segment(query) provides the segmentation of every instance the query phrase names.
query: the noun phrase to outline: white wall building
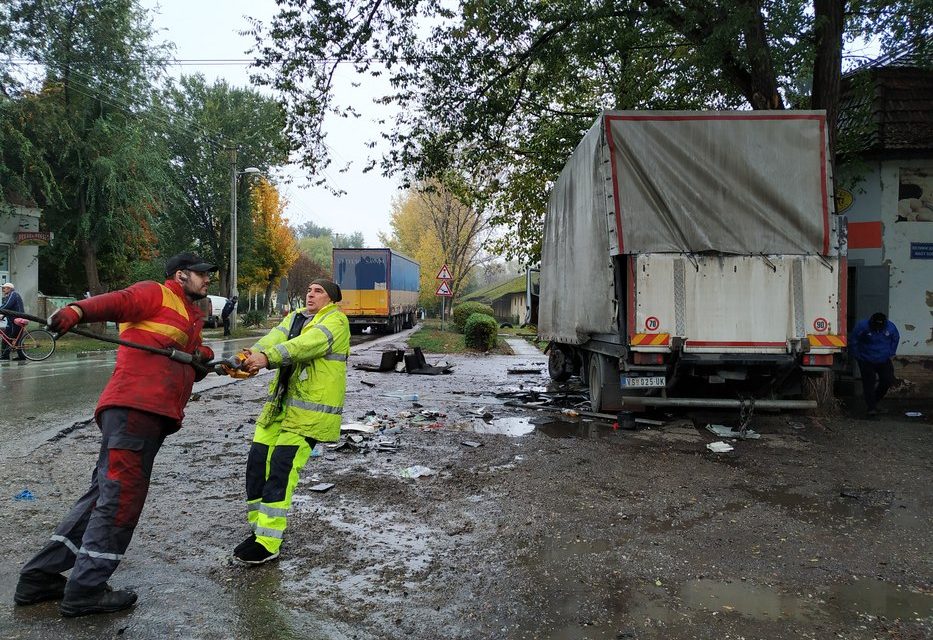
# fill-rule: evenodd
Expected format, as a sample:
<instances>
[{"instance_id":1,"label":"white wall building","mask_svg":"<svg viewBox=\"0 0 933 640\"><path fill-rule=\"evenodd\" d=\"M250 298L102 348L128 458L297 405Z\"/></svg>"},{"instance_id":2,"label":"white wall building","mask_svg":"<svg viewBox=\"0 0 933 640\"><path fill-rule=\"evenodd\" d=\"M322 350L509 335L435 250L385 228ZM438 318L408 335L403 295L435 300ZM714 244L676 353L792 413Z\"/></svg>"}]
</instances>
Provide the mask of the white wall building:
<instances>
[{"instance_id":1,"label":"white wall building","mask_svg":"<svg viewBox=\"0 0 933 640\"><path fill-rule=\"evenodd\" d=\"M41 213L39 209L16 205L12 205L12 212L0 212L0 281L13 283L22 298L27 313L37 313L39 263L38 256L38 245L48 243L48 233L39 231L39 221Z\"/></svg>"}]
</instances>

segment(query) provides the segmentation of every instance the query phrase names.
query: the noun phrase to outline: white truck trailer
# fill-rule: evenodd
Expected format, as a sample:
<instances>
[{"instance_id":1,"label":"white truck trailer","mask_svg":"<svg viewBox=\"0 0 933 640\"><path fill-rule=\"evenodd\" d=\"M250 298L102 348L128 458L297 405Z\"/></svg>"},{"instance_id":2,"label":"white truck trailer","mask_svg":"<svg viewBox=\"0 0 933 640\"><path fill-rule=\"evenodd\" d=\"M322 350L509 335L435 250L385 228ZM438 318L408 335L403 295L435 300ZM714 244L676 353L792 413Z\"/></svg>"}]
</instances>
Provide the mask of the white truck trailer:
<instances>
[{"instance_id":1,"label":"white truck trailer","mask_svg":"<svg viewBox=\"0 0 933 640\"><path fill-rule=\"evenodd\" d=\"M832 212L832 182L824 111L671 112L604 111L584 136L552 189L545 224L540 277L539 337L549 341L549 373L558 381L578 372L588 386L594 411L661 406L741 407L751 402L762 408L809 408L817 405L803 393L806 377L828 378L834 359L845 347L846 277L844 221Z\"/></svg>"}]
</instances>

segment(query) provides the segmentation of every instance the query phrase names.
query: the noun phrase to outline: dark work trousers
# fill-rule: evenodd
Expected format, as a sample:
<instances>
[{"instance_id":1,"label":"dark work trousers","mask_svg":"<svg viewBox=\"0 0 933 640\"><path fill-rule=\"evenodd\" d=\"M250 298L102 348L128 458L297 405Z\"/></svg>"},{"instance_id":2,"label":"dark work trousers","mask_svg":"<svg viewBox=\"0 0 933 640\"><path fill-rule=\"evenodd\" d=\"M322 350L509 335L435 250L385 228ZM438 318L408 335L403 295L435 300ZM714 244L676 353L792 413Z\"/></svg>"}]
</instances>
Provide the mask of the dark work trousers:
<instances>
[{"instance_id":1,"label":"dark work trousers","mask_svg":"<svg viewBox=\"0 0 933 640\"><path fill-rule=\"evenodd\" d=\"M223 330L223 336L231 336L231 323L230 318L231 317L227 316L222 318Z\"/></svg>"},{"instance_id":2,"label":"dark work trousers","mask_svg":"<svg viewBox=\"0 0 933 640\"><path fill-rule=\"evenodd\" d=\"M859 359L858 361L863 388L863 394L868 410L874 410L877 404L884 396L888 390L895 382L893 363L890 359L883 362L877 363Z\"/></svg>"},{"instance_id":3,"label":"dark work trousers","mask_svg":"<svg viewBox=\"0 0 933 640\"><path fill-rule=\"evenodd\" d=\"M116 569L130 542L147 496L154 459L167 434L177 430L177 422L170 418L128 408L110 408L101 412L98 419L102 435L100 454L91 478L90 488L77 502L55 531L49 543L22 568L21 573L36 571L54 574L73 568L65 591L74 592L98 589L104 585Z\"/></svg>"},{"instance_id":4,"label":"dark work trousers","mask_svg":"<svg viewBox=\"0 0 933 640\"><path fill-rule=\"evenodd\" d=\"M20 346L21 342L21 338L14 341L20 333L20 327L14 324L10 321L4 328L3 331L14 346ZM0 353L0 358L6 358L10 356L10 348L7 342L2 342L2 353ZM22 350L17 349L17 358L23 358L24 356Z\"/></svg>"}]
</instances>

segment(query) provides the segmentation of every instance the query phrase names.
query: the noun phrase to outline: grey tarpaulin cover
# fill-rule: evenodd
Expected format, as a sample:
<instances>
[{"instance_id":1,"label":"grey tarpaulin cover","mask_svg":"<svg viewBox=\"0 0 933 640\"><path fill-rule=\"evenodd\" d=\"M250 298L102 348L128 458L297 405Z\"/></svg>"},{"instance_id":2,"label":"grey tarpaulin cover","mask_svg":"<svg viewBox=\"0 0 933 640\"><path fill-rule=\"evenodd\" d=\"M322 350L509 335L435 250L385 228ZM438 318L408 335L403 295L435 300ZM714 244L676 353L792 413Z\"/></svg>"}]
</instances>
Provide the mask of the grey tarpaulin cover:
<instances>
[{"instance_id":1,"label":"grey tarpaulin cover","mask_svg":"<svg viewBox=\"0 0 933 640\"><path fill-rule=\"evenodd\" d=\"M818 111L673 112L605 111L588 131L565 166L549 199L542 253L539 329L544 337L577 343L593 333L613 333L616 310L611 258L612 254L716 252L730 254L832 254L836 250L829 241L829 206L831 178L826 149L825 113Z\"/></svg>"}]
</instances>

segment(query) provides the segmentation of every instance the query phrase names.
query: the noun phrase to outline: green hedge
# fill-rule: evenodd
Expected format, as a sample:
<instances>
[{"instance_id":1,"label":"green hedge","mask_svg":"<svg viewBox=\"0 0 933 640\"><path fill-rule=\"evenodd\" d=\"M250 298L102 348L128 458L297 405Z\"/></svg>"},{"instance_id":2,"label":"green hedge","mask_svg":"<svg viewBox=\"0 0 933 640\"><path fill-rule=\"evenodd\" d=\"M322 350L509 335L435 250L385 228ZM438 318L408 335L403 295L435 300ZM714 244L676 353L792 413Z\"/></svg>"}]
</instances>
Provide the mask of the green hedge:
<instances>
[{"instance_id":1,"label":"green hedge","mask_svg":"<svg viewBox=\"0 0 933 640\"><path fill-rule=\"evenodd\" d=\"M455 330L460 333L464 333L467 320L469 316L475 313L484 314L491 317L495 317L495 312L490 306L476 302L465 302L454 307L452 314L452 324Z\"/></svg>"},{"instance_id":2,"label":"green hedge","mask_svg":"<svg viewBox=\"0 0 933 640\"><path fill-rule=\"evenodd\" d=\"M267 314L261 310L255 309L249 311L243 315L242 325L246 327L260 327L267 321Z\"/></svg>"},{"instance_id":3,"label":"green hedge","mask_svg":"<svg viewBox=\"0 0 933 640\"><path fill-rule=\"evenodd\" d=\"M497 342L498 324L495 318L489 315L481 313L473 313L466 319L464 330L464 340L467 347L484 351L488 351L496 346Z\"/></svg>"}]
</instances>

